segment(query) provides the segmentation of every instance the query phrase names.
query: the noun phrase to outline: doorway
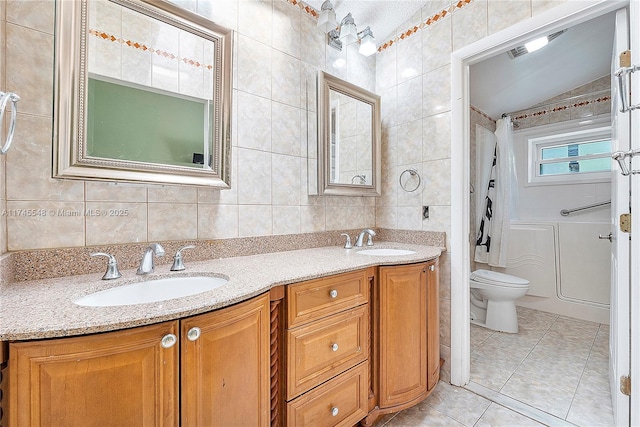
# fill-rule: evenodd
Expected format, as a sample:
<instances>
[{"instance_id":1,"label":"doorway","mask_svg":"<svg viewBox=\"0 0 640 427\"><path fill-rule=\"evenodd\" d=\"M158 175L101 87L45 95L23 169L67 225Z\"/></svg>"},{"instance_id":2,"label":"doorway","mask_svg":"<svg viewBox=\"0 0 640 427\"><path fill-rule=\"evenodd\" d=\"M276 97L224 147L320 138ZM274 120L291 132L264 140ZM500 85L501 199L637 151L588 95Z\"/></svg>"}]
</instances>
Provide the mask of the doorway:
<instances>
[{"instance_id":1,"label":"doorway","mask_svg":"<svg viewBox=\"0 0 640 427\"><path fill-rule=\"evenodd\" d=\"M452 213L451 258L452 262L451 295L451 382L455 385L464 385L469 382L470 360L469 290L468 286L470 270L469 224L470 206L468 191L470 182L470 164L469 67L495 55L518 46L531 39L556 32L581 23L625 6L627 2L568 2L542 14L479 41L452 54L452 150L451 154L452 162L451 182L452 188Z\"/></svg>"}]
</instances>

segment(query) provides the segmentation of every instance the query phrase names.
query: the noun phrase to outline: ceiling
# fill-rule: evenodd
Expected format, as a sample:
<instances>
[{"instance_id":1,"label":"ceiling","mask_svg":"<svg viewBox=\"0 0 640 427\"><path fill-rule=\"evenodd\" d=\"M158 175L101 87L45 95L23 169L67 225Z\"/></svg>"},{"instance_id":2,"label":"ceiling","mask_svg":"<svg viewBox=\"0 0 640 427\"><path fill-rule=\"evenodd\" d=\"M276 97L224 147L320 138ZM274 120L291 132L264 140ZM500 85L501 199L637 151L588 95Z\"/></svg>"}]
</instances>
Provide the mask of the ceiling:
<instances>
[{"instance_id":1,"label":"ceiling","mask_svg":"<svg viewBox=\"0 0 640 427\"><path fill-rule=\"evenodd\" d=\"M399 26L408 20L428 2L424 0L332 0L337 20L341 21L347 13L351 12L359 32L362 31L366 26L370 26L376 40L376 44L380 45L394 37ZM324 0L305 0L306 3L319 11ZM399 30L404 31L406 27Z\"/></svg>"},{"instance_id":2,"label":"ceiling","mask_svg":"<svg viewBox=\"0 0 640 427\"><path fill-rule=\"evenodd\" d=\"M615 19L615 11L570 28L540 50L511 59L506 52L495 56L470 67L470 103L496 120L503 114L522 110L587 83L610 73Z\"/></svg>"}]
</instances>

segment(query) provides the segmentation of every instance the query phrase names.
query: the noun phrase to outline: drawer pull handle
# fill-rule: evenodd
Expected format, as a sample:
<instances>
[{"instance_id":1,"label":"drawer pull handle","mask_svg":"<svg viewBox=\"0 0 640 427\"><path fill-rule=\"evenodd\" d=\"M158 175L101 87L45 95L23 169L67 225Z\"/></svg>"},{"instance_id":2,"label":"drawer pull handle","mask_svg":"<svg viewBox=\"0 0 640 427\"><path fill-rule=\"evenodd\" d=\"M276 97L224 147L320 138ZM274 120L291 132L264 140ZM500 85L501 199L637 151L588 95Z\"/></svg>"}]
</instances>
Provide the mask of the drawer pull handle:
<instances>
[{"instance_id":1,"label":"drawer pull handle","mask_svg":"<svg viewBox=\"0 0 640 427\"><path fill-rule=\"evenodd\" d=\"M332 351L336 352L336 350L337 352L339 347L337 343L333 343L331 347Z\"/></svg>"},{"instance_id":2,"label":"drawer pull handle","mask_svg":"<svg viewBox=\"0 0 640 427\"><path fill-rule=\"evenodd\" d=\"M192 327L187 333L187 337L190 341L194 341L196 340L200 337L201 333L201 332L200 328L196 327Z\"/></svg>"},{"instance_id":3,"label":"drawer pull handle","mask_svg":"<svg viewBox=\"0 0 640 427\"><path fill-rule=\"evenodd\" d=\"M339 411L340 410L336 407L332 407L331 409L331 413L334 417L338 415Z\"/></svg>"},{"instance_id":4,"label":"drawer pull handle","mask_svg":"<svg viewBox=\"0 0 640 427\"><path fill-rule=\"evenodd\" d=\"M176 335L172 334L167 334L162 338L161 342L161 346L164 348L169 348L176 344L177 340L177 339Z\"/></svg>"},{"instance_id":5,"label":"drawer pull handle","mask_svg":"<svg viewBox=\"0 0 640 427\"><path fill-rule=\"evenodd\" d=\"M336 299L338 295L338 291L334 289L330 291L330 297Z\"/></svg>"}]
</instances>

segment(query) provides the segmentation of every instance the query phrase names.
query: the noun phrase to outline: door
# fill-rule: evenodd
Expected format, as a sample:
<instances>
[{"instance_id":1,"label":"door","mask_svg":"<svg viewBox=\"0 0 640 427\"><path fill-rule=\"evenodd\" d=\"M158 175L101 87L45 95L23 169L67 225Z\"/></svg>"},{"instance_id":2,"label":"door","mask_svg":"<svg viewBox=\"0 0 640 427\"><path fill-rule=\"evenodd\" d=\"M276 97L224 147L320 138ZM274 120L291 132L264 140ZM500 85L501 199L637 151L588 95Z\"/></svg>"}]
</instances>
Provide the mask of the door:
<instances>
[{"instance_id":1,"label":"door","mask_svg":"<svg viewBox=\"0 0 640 427\"><path fill-rule=\"evenodd\" d=\"M270 303L269 293L230 307L181 320L182 341L181 352L181 425L185 427L194 426L224 427L245 426L265 427L270 425Z\"/></svg>"},{"instance_id":2,"label":"door","mask_svg":"<svg viewBox=\"0 0 640 427\"><path fill-rule=\"evenodd\" d=\"M176 336L179 322L173 321L153 325L113 332L85 336L14 343L10 343L10 394L9 424L13 426L76 426L81 427L178 426L178 348Z\"/></svg>"},{"instance_id":3,"label":"door","mask_svg":"<svg viewBox=\"0 0 640 427\"><path fill-rule=\"evenodd\" d=\"M380 343L380 386L379 407L385 408L404 404L424 395L427 391L427 380L428 376L427 365L427 323L428 301L426 281L427 268L425 263L401 266L380 267L380 323L379 327Z\"/></svg>"},{"instance_id":4,"label":"door","mask_svg":"<svg viewBox=\"0 0 640 427\"><path fill-rule=\"evenodd\" d=\"M632 228L631 247L631 260L630 315L630 361L631 390L635 390L631 397L631 403L630 425L636 426L640 425L640 404L639 400L640 380L640 275L640 238L637 237L638 223L636 223L635 232ZM630 48L632 53L631 64L637 66L640 62L640 2L632 0L629 7L630 37ZM630 113L631 129L631 149L640 151L640 108L634 110ZM631 182L631 210L636 216L640 215L640 175L632 175ZM631 74L631 95L630 104L640 106L640 71ZM640 160L636 157L632 163L632 167L635 171L640 169Z\"/></svg>"}]
</instances>

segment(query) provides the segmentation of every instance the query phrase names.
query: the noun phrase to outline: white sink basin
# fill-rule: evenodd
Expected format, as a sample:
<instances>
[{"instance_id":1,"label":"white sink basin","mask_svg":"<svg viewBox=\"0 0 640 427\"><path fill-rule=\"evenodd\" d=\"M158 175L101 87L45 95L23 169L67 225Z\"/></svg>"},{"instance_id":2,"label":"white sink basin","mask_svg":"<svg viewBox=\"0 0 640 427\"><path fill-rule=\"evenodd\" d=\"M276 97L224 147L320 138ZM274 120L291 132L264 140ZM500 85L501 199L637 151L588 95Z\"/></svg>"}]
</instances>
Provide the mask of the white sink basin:
<instances>
[{"instance_id":1,"label":"white sink basin","mask_svg":"<svg viewBox=\"0 0 640 427\"><path fill-rule=\"evenodd\" d=\"M397 256L414 254L416 251L402 249L384 248L375 248L371 249L360 250L356 253L364 255L385 256Z\"/></svg>"},{"instance_id":2,"label":"white sink basin","mask_svg":"<svg viewBox=\"0 0 640 427\"><path fill-rule=\"evenodd\" d=\"M225 284L229 281L223 278L206 276L188 277L183 276L145 281L120 286L91 294L75 300L74 303L83 306L91 306L98 307L131 305L155 302L194 295L215 289Z\"/></svg>"}]
</instances>

